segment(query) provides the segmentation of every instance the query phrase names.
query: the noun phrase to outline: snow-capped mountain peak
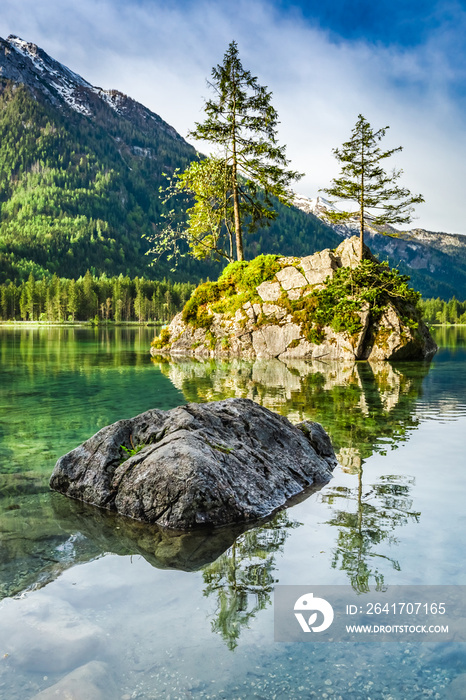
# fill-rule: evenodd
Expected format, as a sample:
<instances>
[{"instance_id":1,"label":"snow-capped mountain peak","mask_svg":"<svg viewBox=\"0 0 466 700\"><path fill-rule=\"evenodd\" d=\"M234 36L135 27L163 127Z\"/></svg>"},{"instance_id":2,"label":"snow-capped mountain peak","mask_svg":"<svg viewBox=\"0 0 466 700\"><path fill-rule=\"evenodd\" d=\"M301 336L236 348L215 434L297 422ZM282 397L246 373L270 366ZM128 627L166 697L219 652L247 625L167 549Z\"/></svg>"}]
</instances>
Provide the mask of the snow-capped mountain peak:
<instances>
[{"instance_id":1,"label":"snow-capped mountain peak","mask_svg":"<svg viewBox=\"0 0 466 700\"><path fill-rule=\"evenodd\" d=\"M295 194L293 202L296 207L307 213L311 213L320 218L324 218L328 211L340 212L341 210L328 200L320 196L312 199L300 194Z\"/></svg>"},{"instance_id":2,"label":"snow-capped mountain peak","mask_svg":"<svg viewBox=\"0 0 466 700\"><path fill-rule=\"evenodd\" d=\"M6 40L0 39L0 76L16 82L28 84L31 88L42 92L53 105L58 106L63 102L75 111L88 116L93 112L85 93L93 87L82 77L51 57L39 47L31 42L27 42L15 35L10 35Z\"/></svg>"},{"instance_id":3,"label":"snow-capped mountain peak","mask_svg":"<svg viewBox=\"0 0 466 700\"><path fill-rule=\"evenodd\" d=\"M46 73L52 76L62 76L68 78L69 82L86 87L91 87L91 84L79 75L52 58L36 45L30 42L27 42L20 38L14 35L9 35L7 42L25 57L29 58L37 70L42 73Z\"/></svg>"},{"instance_id":4,"label":"snow-capped mountain peak","mask_svg":"<svg viewBox=\"0 0 466 700\"><path fill-rule=\"evenodd\" d=\"M113 113L122 118L145 125L149 129L153 127L161 130L178 140L184 141L176 130L147 108L117 90L107 90L100 87L96 87L61 63L52 58L42 49L31 42L27 42L15 35L11 35L5 40L0 38L0 78L5 78L17 84L25 84L36 97L40 95L63 113L71 110L84 116L98 118L110 108Z\"/></svg>"},{"instance_id":5,"label":"snow-capped mountain peak","mask_svg":"<svg viewBox=\"0 0 466 700\"><path fill-rule=\"evenodd\" d=\"M332 202L320 196L312 198L297 194L294 198L294 205L306 213L310 213L330 225L336 232L345 237L354 235L358 235L360 226L359 215L357 211L344 223L332 223L329 219L328 212L335 212L352 211L353 207L347 208L338 207ZM365 213L365 226L372 230L374 216L367 212ZM395 231L391 226L385 227L391 232Z\"/></svg>"}]
</instances>

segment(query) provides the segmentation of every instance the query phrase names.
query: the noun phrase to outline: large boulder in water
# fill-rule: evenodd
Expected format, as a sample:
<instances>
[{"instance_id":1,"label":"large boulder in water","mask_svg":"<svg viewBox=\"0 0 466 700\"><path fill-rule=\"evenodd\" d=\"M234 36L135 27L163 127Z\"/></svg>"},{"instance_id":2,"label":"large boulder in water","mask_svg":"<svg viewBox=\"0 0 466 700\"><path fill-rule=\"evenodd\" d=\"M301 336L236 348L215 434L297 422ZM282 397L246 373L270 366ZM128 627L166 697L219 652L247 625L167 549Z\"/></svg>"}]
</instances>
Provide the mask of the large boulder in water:
<instances>
[{"instance_id":1,"label":"large boulder in water","mask_svg":"<svg viewBox=\"0 0 466 700\"><path fill-rule=\"evenodd\" d=\"M285 418L247 399L228 399L206 404L190 404L167 411L153 409L128 420L121 420L102 429L87 441L58 460L50 480L51 488L73 498L112 510L135 519L178 529L190 528L203 524L218 525L255 520L266 517L308 486L329 481L336 461L329 437L319 423L307 421L295 426Z\"/></svg>"}]
</instances>

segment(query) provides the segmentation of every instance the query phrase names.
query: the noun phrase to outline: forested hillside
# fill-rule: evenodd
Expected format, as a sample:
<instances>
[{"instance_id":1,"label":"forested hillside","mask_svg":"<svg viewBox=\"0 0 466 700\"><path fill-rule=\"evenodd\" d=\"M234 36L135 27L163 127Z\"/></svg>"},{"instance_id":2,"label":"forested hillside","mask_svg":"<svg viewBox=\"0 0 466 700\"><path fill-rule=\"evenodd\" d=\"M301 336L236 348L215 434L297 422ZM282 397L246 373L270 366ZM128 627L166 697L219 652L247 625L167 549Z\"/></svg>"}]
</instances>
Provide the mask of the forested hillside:
<instances>
[{"instance_id":1,"label":"forested hillside","mask_svg":"<svg viewBox=\"0 0 466 700\"><path fill-rule=\"evenodd\" d=\"M185 167L196 155L195 149L157 115L123 94L94 87L52 59L39 48L10 36L6 41L0 40L0 111L0 282L27 280L31 271L37 279L55 274L60 277L77 278L88 270L95 275L152 276L160 280L170 272L170 266L162 258L152 269L146 252L150 246L146 238L159 230L163 207L158 188L166 182L164 175ZM246 255L250 258L261 252L303 255L337 244L340 239L328 226L298 210L277 205L281 216L269 229L263 229L246 243ZM184 282L218 275L221 265L184 258L173 278Z\"/></svg>"},{"instance_id":2,"label":"forested hillside","mask_svg":"<svg viewBox=\"0 0 466 700\"><path fill-rule=\"evenodd\" d=\"M0 226L0 267L2 279L25 278L32 271L38 277L48 273L68 277L79 276L89 269L98 274L140 274L148 267L142 235L150 233L159 219L161 206L158 192L163 170L188 163L195 151L185 143L172 140L169 148L158 140L158 153L152 157L137 155L137 149L147 148L148 137L124 120L116 124L110 109L107 118L107 129L80 115L66 117L35 100L26 88L2 80L0 87L0 188L1 205Z\"/></svg>"},{"instance_id":3,"label":"forested hillside","mask_svg":"<svg viewBox=\"0 0 466 700\"><path fill-rule=\"evenodd\" d=\"M444 300L455 298L466 298L466 235L433 232L418 228L402 231L387 224L383 226L375 226L372 215L365 215L365 243L380 260L386 260L391 267L396 267L402 273L410 276L412 286L426 298L439 297ZM312 199L302 196L295 196L295 203L301 210L314 215L326 222L328 211L339 212L338 207L322 197ZM359 234L359 216L357 212L350 220L343 223L330 223L332 229L343 238Z\"/></svg>"}]
</instances>

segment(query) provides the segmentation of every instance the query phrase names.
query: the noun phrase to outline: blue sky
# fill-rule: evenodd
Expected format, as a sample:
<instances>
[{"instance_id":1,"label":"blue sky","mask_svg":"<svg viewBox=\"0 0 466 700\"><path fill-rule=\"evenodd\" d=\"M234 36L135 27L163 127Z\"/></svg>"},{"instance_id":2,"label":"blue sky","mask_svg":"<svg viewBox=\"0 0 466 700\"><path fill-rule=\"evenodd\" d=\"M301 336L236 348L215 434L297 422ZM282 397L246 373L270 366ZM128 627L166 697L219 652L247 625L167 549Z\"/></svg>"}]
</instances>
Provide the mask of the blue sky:
<instances>
[{"instance_id":1,"label":"blue sky","mask_svg":"<svg viewBox=\"0 0 466 700\"><path fill-rule=\"evenodd\" d=\"M332 0L332 2L289 2L285 0L277 4L286 12L298 7L306 20L323 29L332 32L336 40L361 40L386 44L414 47L425 42L431 32L436 32L438 28L455 22L462 10L462 3L424 0L401 2L397 0Z\"/></svg>"},{"instance_id":2,"label":"blue sky","mask_svg":"<svg viewBox=\"0 0 466 700\"><path fill-rule=\"evenodd\" d=\"M426 203L418 207L412 226L466 234L463 200L466 171L466 3L455 0L441 1L413 0L340 0L308 2L277 0L127 0L1 0L0 37L13 33L37 44L97 86L119 89L142 102L169 122L184 136L202 116L203 99L209 94L205 83L214 64L220 63L230 40L236 39L244 66L273 91L273 102L280 116L280 142L286 144L292 167L307 174L295 187L301 193L314 197L339 172L331 149L348 139L359 112L376 128L391 126L383 143L386 148L404 146L387 166L404 168L403 184L414 193L423 193Z\"/></svg>"}]
</instances>

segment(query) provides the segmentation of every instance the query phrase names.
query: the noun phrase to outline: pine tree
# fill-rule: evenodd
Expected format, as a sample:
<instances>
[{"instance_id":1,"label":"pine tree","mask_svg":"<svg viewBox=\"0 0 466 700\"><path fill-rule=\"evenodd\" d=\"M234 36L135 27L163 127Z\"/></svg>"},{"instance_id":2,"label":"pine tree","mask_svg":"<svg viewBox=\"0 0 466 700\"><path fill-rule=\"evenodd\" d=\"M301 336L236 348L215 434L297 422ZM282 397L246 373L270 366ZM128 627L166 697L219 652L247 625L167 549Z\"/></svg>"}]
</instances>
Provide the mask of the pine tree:
<instances>
[{"instance_id":1,"label":"pine tree","mask_svg":"<svg viewBox=\"0 0 466 700\"><path fill-rule=\"evenodd\" d=\"M26 291L27 305L27 309L29 316L29 320L34 321L34 311L36 291L35 286L35 279L33 273L31 272L25 286Z\"/></svg>"},{"instance_id":2,"label":"pine tree","mask_svg":"<svg viewBox=\"0 0 466 700\"><path fill-rule=\"evenodd\" d=\"M73 279L68 282L67 299L67 311L70 317L73 322L75 321L75 317L78 310L78 293L75 280Z\"/></svg>"},{"instance_id":3,"label":"pine tree","mask_svg":"<svg viewBox=\"0 0 466 700\"><path fill-rule=\"evenodd\" d=\"M208 99L205 104L206 120L197 124L189 136L216 144L220 148L217 157L224 165L224 191L219 193L218 201L225 200L225 210L232 209L237 260L244 260L243 243L243 231L247 228L250 232L276 218L271 197L273 196L286 205L291 205L292 194L289 188L290 182L302 176L298 172L287 169L289 162L285 155L285 147L277 145L278 114L271 103L272 93L258 83L257 78L244 69L240 60L236 42L232 40L224 56L223 64L212 68L212 81L208 84L216 93L215 99Z\"/></svg>"},{"instance_id":4,"label":"pine tree","mask_svg":"<svg viewBox=\"0 0 466 700\"><path fill-rule=\"evenodd\" d=\"M413 205L424 202L422 195L412 195L408 189L395 185L403 171L394 169L388 174L383 168L381 162L395 153L402 150L402 146L382 152L378 144L385 135L388 126L374 132L370 124L363 116L359 115L350 140L344 143L341 149L334 149L333 153L342 164L340 178L333 179L331 187L321 190L337 200L344 200L357 203L359 210L360 244L360 260L364 257L364 221L366 213L376 210L372 222L376 225L409 223L412 217ZM354 211L328 212L328 219L334 223L344 222L354 217Z\"/></svg>"}]
</instances>

